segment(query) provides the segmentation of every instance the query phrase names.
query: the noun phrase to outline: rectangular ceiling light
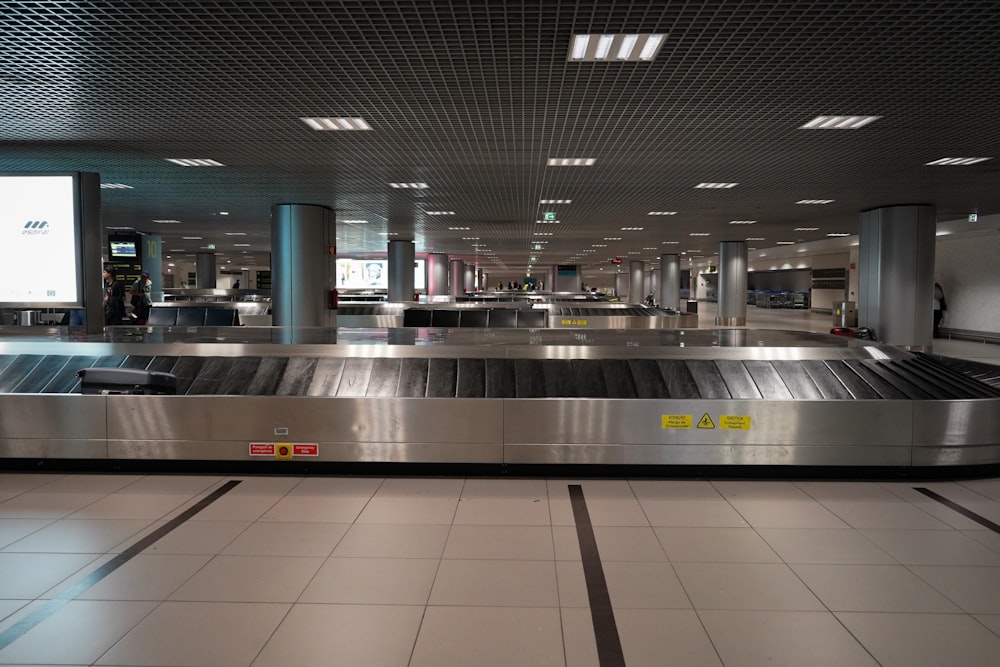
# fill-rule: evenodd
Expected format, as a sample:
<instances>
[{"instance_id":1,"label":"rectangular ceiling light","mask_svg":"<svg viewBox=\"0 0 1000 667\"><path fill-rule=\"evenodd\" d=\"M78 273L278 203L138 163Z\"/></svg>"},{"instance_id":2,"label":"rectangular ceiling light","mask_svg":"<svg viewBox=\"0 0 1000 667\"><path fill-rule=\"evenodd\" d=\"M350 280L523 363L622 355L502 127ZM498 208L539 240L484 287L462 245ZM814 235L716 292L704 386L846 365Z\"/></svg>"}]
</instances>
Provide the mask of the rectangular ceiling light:
<instances>
[{"instance_id":1,"label":"rectangular ceiling light","mask_svg":"<svg viewBox=\"0 0 1000 667\"><path fill-rule=\"evenodd\" d=\"M153 222L159 224L180 224L181 222L180 220L170 219L154 219Z\"/></svg>"},{"instance_id":2,"label":"rectangular ceiling light","mask_svg":"<svg viewBox=\"0 0 1000 667\"><path fill-rule=\"evenodd\" d=\"M248 234L244 232L226 232L225 235L230 236L245 236Z\"/></svg>"},{"instance_id":3,"label":"rectangular ceiling light","mask_svg":"<svg viewBox=\"0 0 1000 667\"><path fill-rule=\"evenodd\" d=\"M234 244L234 247L251 247L251 244L241 243L237 244Z\"/></svg>"},{"instance_id":4,"label":"rectangular ceiling light","mask_svg":"<svg viewBox=\"0 0 1000 667\"><path fill-rule=\"evenodd\" d=\"M369 220L355 219L346 219L339 221L348 224L369 224Z\"/></svg>"},{"instance_id":5,"label":"rectangular ceiling light","mask_svg":"<svg viewBox=\"0 0 1000 667\"><path fill-rule=\"evenodd\" d=\"M925 163L928 166L966 166L986 161L992 159L988 157L962 157L958 158L946 157L931 162Z\"/></svg>"},{"instance_id":6,"label":"rectangular ceiling light","mask_svg":"<svg viewBox=\"0 0 1000 667\"><path fill-rule=\"evenodd\" d=\"M547 166L593 166L596 162L596 158L549 158L547 162Z\"/></svg>"},{"instance_id":7,"label":"rectangular ceiling light","mask_svg":"<svg viewBox=\"0 0 1000 667\"><path fill-rule=\"evenodd\" d=\"M756 220L733 220L728 223L734 225L750 225L758 223Z\"/></svg>"},{"instance_id":8,"label":"rectangular ceiling light","mask_svg":"<svg viewBox=\"0 0 1000 667\"><path fill-rule=\"evenodd\" d=\"M848 233L828 233L827 236L830 237L846 237L851 235Z\"/></svg>"},{"instance_id":9,"label":"rectangular ceiling light","mask_svg":"<svg viewBox=\"0 0 1000 667\"><path fill-rule=\"evenodd\" d=\"M800 227L798 228L794 228L793 232L794 231L817 231L821 228L815 227Z\"/></svg>"},{"instance_id":10,"label":"rectangular ceiling light","mask_svg":"<svg viewBox=\"0 0 1000 667\"><path fill-rule=\"evenodd\" d=\"M541 204L569 204L573 201L569 199L543 199L538 202Z\"/></svg>"},{"instance_id":11,"label":"rectangular ceiling light","mask_svg":"<svg viewBox=\"0 0 1000 667\"><path fill-rule=\"evenodd\" d=\"M675 215L678 213L675 211L651 211L646 215L664 216L668 216Z\"/></svg>"},{"instance_id":12,"label":"rectangular ceiling light","mask_svg":"<svg viewBox=\"0 0 1000 667\"><path fill-rule=\"evenodd\" d=\"M101 189L133 189L133 187L125 184L119 183L101 183L100 186Z\"/></svg>"},{"instance_id":13,"label":"rectangular ceiling light","mask_svg":"<svg viewBox=\"0 0 1000 667\"><path fill-rule=\"evenodd\" d=\"M696 188L709 189L725 189L732 188L738 185L738 183L704 182L695 186Z\"/></svg>"},{"instance_id":14,"label":"rectangular ceiling light","mask_svg":"<svg viewBox=\"0 0 1000 667\"><path fill-rule=\"evenodd\" d=\"M574 35L570 45L567 60L573 62L650 62L657 56L665 40L666 34L633 34L588 34Z\"/></svg>"},{"instance_id":15,"label":"rectangular ceiling light","mask_svg":"<svg viewBox=\"0 0 1000 667\"><path fill-rule=\"evenodd\" d=\"M807 200L801 200L795 203L801 205L819 205L830 204L835 200L829 199L819 199L811 200L805 199Z\"/></svg>"},{"instance_id":16,"label":"rectangular ceiling light","mask_svg":"<svg viewBox=\"0 0 1000 667\"><path fill-rule=\"evenodd\" d=\"M427 210L426 215L455 215L455 211L428 211Z\"/></svg>"},{"instance_id":17,"label":"rectangular ceiling light","mask_svg":"<svg viewBox=\"0 0 1000 667\"><path fill-rule=\"evenodd\" d=\"M710 233L690 233L689 236L698 237L706 237L710 235Z\"/></svg>"},{"instance_id":18,"label":"rectangular ceiling light","mask_svg":"<svg viewBox=\"0 0 1000 667\"><path fill-rule=\"evenodd\" d=\"M778 241L777 243L776 241L776 245L791 245L796 243L797 242L787 241Z\"/></svg>"},{"instance_id":19,"label":"rectangular ceiling light","mask_svg":"<svg viewBox=\"0 0 1000 667\"><path fill-rule=\"evenodd\" d=\"M461 227L449 227L448 229L452 231L468 230L471 228L463 226Z\"/></svg>"},{"instance_id":20,"label":"rectangular ceiling light","mask_svg":"<svg viewBox=\"0 0 1000 667\"><path fill-rule=\"evenodd\" d=\"M804 125L799 129L857 129L865 126L882 117L880 116L862 116L858 115L850 116L821 115L816 117Z\"/></svg>"},{"instance_id":21,"label":"rectangular ceiling light","mask_svg":"<svg viewBox=\"0 0 1000 667\"><path fill-rule=\"evenodd\" d=\"M429 186L425 183L419 182L417 183L389 183L390 187L398 189L427 189Z\"/></svg>"},{"instance_id":22,"label":"rectangular ceiling light","mask_svg":"<svg viewBox=\"0 0 1000 667\"><path fill-rule=\"evenodd\" d=\"M762 241L766 239L763 237L748 237L744 240L749 241Z\"/></svg>"},{"instance_id":23,"label":"rectangular ceiling light","mask_svg":"<svg viewBox=\"0 0 1000 667\"><path fill-rule=\"evenodd\" d=\"M560 224L560 220L536 220L536 224Z\"/></svg>"},{"instance_id":24,"label":"rectangular ceiling light","mask_svg":"<svg viewBox=\"0 0 1000 667\"><path fill-rule=\"evenodd\" d=\"M211 159L166 159L168 161L181 166L200 167L204 166L213 167L217 167L226 166L221 163Z\"/></svg>"},{"instance_id":25,"label":"rectangular ceiling light","mask_svg":"<svg viewBox=\"0 0 1000 667\"><path fill-rule=\"evenodd\" d=\"M319 131L360 130L370 130L372 129L362 118L342 118L320 117L300 117L300 119L313 129Z\"/></svg>"}]
</instances>

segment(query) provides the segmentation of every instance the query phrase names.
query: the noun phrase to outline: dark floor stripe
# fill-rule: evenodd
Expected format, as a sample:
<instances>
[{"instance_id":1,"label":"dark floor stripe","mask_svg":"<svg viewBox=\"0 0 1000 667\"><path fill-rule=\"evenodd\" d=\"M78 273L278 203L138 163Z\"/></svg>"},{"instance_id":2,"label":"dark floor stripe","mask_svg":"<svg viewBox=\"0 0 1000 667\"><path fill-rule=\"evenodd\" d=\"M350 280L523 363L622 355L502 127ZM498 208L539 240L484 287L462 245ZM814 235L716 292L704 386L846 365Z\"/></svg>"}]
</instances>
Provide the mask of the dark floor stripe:
<instances>
[{"instance_id":1,"label":"dark floor stripe","mask_svg":"<svg viewBox=\"0 0 1000 667\"><path fill-rule=\"evenodd\" d=\"M1000 525L946 498L927 488L920 488L914 487L915 490L940 503L995 532L1000 533Z\"/></svg>"},{"instance_id":2,"label":"dark floor stripe","mask_svg":"<svg viewBox=\"0 0 1000 667\"><path fill-rule=\"evenodd\" d=\"M574 516L584 572L596 641L600 667L624 667L625 663L621 643L592 525L581 485L569 485L568 488Z\"/></svg>"},{"instance_id":3,"label":"dark floor stripe","mask_svg":"<svg viewBox=\"0 0 1000 667\"><path fill-rule=\"evenodd\" d=\"M0 651L45 620L71 601L96 584L140 553L198 513L213 503L241 482L237 480L233 480L226 483L206 497L107 562L75 585L58 596L46 602L39 608L0 634Z\"/></svg>"}]
</instances>

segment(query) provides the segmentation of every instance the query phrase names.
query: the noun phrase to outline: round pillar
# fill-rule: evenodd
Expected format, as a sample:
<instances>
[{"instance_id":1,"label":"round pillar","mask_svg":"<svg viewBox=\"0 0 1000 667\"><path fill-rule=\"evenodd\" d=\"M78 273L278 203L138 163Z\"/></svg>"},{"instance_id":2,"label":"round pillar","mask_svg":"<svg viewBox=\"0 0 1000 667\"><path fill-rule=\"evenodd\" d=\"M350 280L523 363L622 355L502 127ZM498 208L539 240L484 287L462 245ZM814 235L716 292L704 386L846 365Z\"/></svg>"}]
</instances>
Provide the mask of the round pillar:
<instances>
[{"instance_id":1,"label":"round pillar","mask_svg":"<svg viewBox=\"0 0 1000 667\"><path fill-rule=\"evenodd\" d=\"M718 314L715 323L720 326L746 326L747 276L747 246L745 241L722 241L720 245L718 304Z\"/></svg>"},{"instance_id":2,"label":"round pillar","mask_svg":"<svg viewBox=\"0 0 1000 667\"><path fill-rule=\"evenodd\" d=\"M271 233L272 252L271 257L272 285L271 293L272 325L280 327L336 327L336 310L330 308L330 293L334 289L336 257L334 251L336 235L334 212L329 208L315 205L281 204L272 207Z\"/></svg>"},{"instance_id":3,"label":"round pillar","mask_svg":"<svg viewBox=\"0 0 1000 667\"><path fill-rule=\"evenodd\" d=\"M641 303L647 294L644 293L645 281L645 262L633 260L629 264L628 302L633 303Z\"/></svg>"},{"instance_id":4,"label":"round pillar","mask_svg":"<svg viewBox=\"0 0 1000 667\"><path fill-rule=\"evenodd\" d=\"M201 289L213 289L217 286L216 269L216 257L214 252L207 253L196 253L196 288Z\"/></svg>"},{"instance_id":5,"label":"round pillar","mask_svg":"<svg viewBox=\"0 0 1000 667\"><path fill-rule=\"evenodd\" d=\"M388 293L387 298L389 302L412 302L414 294L414 259L415 255L414 242L407 240L391 240L388 245Z\"/></svg>"},{"instance_id":6,"label":"round pillar","mask_svg":"<svg viewBox=\"0 0 1000 667\"><path fill-rule=\"evenodd\" d=\"M660 256L661 274L659 302L660 307L680 310L680 265L679 254L664 254Z\"/></svg>"},{"instance_id":7,"label":"round pillar","mask_svg":"<svg viewBox=\"0 0 1000 667\"><path fill-rule=\"evenodd\" d=\"M450 273L449 277L450 293L453 296L460 296L464 294L464 262L459 259L452 259L450 262Z\"/></svg>"},{"instance_id":8,"label":"round pillar","mask_svg":"<svg viewBox=\"0 0 1000 667\"><path fill-rule=\"evenodd\" d=\"M448 259L446 254L442 253L428 253L425 264L427 293L428 297L442 296L448 294Z\"/></svg>"}]
</instances>

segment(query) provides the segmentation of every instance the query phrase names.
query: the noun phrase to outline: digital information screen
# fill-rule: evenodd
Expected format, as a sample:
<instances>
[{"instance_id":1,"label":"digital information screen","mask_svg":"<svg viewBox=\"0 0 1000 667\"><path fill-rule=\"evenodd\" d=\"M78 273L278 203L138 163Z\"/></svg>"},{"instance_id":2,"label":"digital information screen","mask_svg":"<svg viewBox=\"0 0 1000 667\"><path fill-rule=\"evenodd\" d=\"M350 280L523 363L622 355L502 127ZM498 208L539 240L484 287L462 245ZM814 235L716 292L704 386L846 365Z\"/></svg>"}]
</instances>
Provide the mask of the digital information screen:
<instances>
[{"instance_id":1,"label":"digital information screen","mask_svg":"<svg viewBox=\"0 0 1000 667\"><path fill-rule=\"evenodd\" d=\"M338 290L343 289L388 289L388 259L360 259L338 258L336 262L337 270L336 285ZM416 258L414 272L414 288L419 290L425 288L425 277L424 266L425 260Z\"/></svg>"},{"instance_id":2,"label":"digital information screen","mask_svg":"<svg viewBox=\"0 0 1000 667\"><path fill-rule=\"evenodd\" d=\"M82 302L80 271L82 247L77 212L77 179L74 175L55 174L51 175L0 175L0 305L43 306L52 305L79 306Z\"/></svg>"},{"instance_id":3,"label":"digital information screen","mask_svg":"<svg viewBox=\"0 0 1000 667\"><path fill-rule=\"evenodd\" d=\"M118 257L133 258L137 257L137 252L136 243L133 241L115 241L113 240L109 242L110 248L110 257Z\"/></svg>"}]
</instances>

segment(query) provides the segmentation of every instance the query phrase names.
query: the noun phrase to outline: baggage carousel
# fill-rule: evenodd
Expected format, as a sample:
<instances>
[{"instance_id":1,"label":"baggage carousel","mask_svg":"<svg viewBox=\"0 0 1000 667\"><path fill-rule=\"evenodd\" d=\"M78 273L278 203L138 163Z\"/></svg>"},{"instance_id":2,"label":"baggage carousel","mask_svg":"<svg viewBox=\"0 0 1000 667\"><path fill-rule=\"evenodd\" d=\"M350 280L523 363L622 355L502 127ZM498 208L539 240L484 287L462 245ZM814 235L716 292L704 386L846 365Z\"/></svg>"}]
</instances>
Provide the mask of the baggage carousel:
<instances>
[{"instance_id":1,"label":"baggage carousel","mask_svg":"<svg viewBox=\"0 0 1000 667\"><path fill-rule=\"evenodd\" d=\"M69 340L65 329L2 338L0 345L0 454L6 461L215 462L329 464L354 463L482 464L489 466L543 465L710 466L866 467L904 469L994 465L1000 461L1000 389L970 370L930 356L823 334L755 330L363 329L280 331L268 328L166 329L122 327L103 340ZM117 368L166 373L176 379L175 395L139 395L126 386L91 393L80 384L80 370Z\"/></svg>"}]
</instances>

